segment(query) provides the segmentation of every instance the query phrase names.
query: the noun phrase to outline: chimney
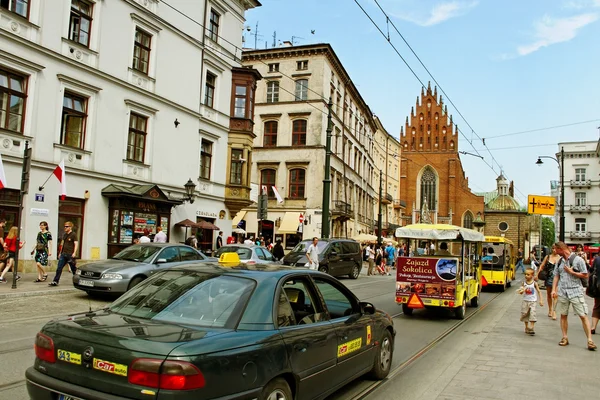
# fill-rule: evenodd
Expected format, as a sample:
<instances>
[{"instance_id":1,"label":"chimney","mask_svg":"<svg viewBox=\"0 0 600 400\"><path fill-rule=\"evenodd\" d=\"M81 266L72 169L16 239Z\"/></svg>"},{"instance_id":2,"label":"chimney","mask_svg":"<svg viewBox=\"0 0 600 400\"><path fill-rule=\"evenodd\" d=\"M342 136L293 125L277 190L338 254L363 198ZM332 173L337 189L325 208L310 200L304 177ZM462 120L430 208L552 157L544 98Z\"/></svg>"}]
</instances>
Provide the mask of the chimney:
<instances>
[{"instance_id":1,"label":"chimney","mask_svg":"<svg viewBox=\"0 0 600 400\"><path fill-rule=\"evenodd\" d=\"M512 181L510 182L509 191L509 196L514 198L514 181Z\"/></svg>"},{"instance_id":2,"label":"chimney","mask_svg":"<svg viewBox=\"0 0 600 400\"><path fill-rule=\"evenodd\" d=\"M291 41L284 41L283 43L283 47L293 47L293 45Z\"/></svg>"}]
</instances>

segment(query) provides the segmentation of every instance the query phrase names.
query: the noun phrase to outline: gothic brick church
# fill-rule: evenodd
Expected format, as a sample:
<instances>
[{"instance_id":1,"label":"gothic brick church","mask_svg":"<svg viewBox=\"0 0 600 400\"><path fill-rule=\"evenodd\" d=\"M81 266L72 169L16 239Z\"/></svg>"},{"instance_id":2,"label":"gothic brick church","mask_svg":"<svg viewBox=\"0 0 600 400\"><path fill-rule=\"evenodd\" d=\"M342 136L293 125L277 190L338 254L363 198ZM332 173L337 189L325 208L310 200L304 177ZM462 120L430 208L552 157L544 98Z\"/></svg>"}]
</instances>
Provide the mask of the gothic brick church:
<instances>
[{"instance_id":1,"label":"gothic brick church","mask_svg":"<svg viewBox=\"0 0 600 400\"><path fill-rule=\"evenodd\" d=\"M484 205L484 198L473 193L469 188L458 152L459 133L447 111L447 106L443 105L442 95L438 96L436 86L433 91L429 83L426 93L422 88L421 97L417 97L416 106L412 108L410 117L406 118L405 126L400 133L400 141L402 148L400 179L401 198L406 200L406 209L402 223L404 225L421 222L446 223L473 228L473 220L479 215L483 219Z\"/></svg>"}]
</instances>

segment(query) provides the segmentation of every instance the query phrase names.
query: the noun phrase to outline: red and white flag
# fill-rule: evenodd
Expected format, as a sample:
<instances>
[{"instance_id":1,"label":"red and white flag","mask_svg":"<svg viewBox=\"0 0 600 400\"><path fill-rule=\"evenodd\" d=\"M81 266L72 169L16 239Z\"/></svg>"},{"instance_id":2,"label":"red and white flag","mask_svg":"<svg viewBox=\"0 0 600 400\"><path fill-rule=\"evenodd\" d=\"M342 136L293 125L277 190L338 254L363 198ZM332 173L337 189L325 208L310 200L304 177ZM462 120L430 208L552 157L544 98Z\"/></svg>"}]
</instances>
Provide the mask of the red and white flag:
<instances>
[{"instance_id":1,"label":"red and white flag","mask_svg":"<svg viewBox=\"0 0 600 400\"><path fill-rule=\"evenodd\" d=\"M272 189L277 200L278 204L283 204L284 201L280 194L275 186L272 186Z\"/></svg>"},{"instance_id":2,"label":"red and white flag","mask_svg":"<svg viewBox=\"0 0 600 400\"><path fill-rule=\"evenodd\" d=\"M54 169L53 174L54 174L61 184L61 188L60 199L65 201L66 197L66 175L65 171L64 160L61 160L60 164Z\"/></svg>"},{"instance_id":3,"label":"red and white flag","mask_svg":"<svg viewBox=\"0 0 600 400\"><path fill-rule=\"evenodd\" d=\"M7 184L4 170L1 154L0 157L0 189L3 189L7 187Z\"/></svg>"}]
</instances>

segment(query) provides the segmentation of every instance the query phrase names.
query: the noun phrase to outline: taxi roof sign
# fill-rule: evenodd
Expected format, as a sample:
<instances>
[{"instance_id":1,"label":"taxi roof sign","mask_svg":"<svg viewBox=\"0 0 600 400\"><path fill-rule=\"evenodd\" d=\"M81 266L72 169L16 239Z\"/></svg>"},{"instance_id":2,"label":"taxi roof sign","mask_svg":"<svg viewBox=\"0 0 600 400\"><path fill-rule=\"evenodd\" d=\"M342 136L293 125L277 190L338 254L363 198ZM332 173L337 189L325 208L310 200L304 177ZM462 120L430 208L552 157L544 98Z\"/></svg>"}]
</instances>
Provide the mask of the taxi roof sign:
<instances>
[{"instance_id":1,"label":"taxi roof sign","mask_svg":"<svg viewBox=\"0 0 600 400\"><path fill-rule=\"evenodd\" d=\"M556 200L553 196L548 196L528 195L528 206L527 210L529 214L551 215L555 215L556 205Z\"/></svg>"},{"instance_id":2,"label":"taxi roof sign","mask_svg":"<svg viewBox=\"0 0 600 400\"><path fill-rule=\"evenodd\" d=\"M223 266L236 266L240 264L240 259L238 254L234 252L228 252L221 254L221 255L219 259L219 264Z\"/></svg>"},{"instance_id":3,"label":"taxi roof sign","mask_svg":"<svg viewBox=\"0 0 600 400\"><path fill-rule=\"evenodd\" d=\"M409 308L423 308L425 307L424 304L419 296L415 293L413 293L410 297L407 304Z\"/></svg>"}]
</instances>

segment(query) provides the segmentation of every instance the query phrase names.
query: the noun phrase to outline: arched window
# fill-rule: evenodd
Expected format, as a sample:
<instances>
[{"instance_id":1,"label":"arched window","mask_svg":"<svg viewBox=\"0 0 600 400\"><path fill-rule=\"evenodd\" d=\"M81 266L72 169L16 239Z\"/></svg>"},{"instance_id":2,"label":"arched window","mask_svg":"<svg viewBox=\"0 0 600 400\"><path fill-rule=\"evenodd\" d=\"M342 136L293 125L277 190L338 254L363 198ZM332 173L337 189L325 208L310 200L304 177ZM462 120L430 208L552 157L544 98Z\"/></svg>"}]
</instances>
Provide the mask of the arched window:
<instances>
[{"instance_id":1,"label":"arched window","mask_svg":"<svg viewBox=\"0 0 600 400\"><path fill-rule=\"evenodd\" d=\"M470 211L466 211L463 218L463 227L471 229L473 229L473 215Z\"/></svg>"},{"instance_id":2,"label":"arched window","mask_svg":"<svg viewBox=\"0 0 600 400\"><path fill-rule=\"evenodd\" d=\"M275 147L277 144L277 139L278 121L269 121L264 123L264 138L263 147Z\"/></svg>"},{"instance_id":3,"label":"arched window","mask_svg":"<svg viewBox=\"0 0 600 400\"><path fill-rule=\"evenodd\" d=\"M421 196L420 201L421 207L423 206L425 199L427 200L428 208L433 211L436 207L436 195L437 177L433 169L429 166L426 166L422 174L420 183L421 187Z\"/></svg>"},{"instance_id":4,"label":"arched window","mask_svg":"<svg viewBox=\"0 0 600 400\"><path fill-rule=\"evenodd\" d=\"M306 145L306 140L307 120L293 120L292 137L292 146L301 145Z\"/></svg>"},{"instance_id":5,"label":"arched window","mask_svg":"<svg viewBox=\"0 0 600 400\"><path fill-rule=\"evenodd\" d=\"M261 182L260 184L262 188L262 186L266 186L267 188L268 198L275 198L274 191L273 193L272 186L276 186L275 183L276 171L273 169L263 169L261 172Z\"/></svg>"},{"instance_id":6,"label":"arched window","mask_svg":"<svg viewBox=\"0 0 600 400\"><path fill-rule=\"evenodd\" d=\"M289 178L289 197L293 199L301 199L305 198L305 169L293 169L288 173L290 173Z\"/></svg>"}]
</instances>

